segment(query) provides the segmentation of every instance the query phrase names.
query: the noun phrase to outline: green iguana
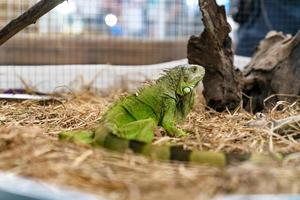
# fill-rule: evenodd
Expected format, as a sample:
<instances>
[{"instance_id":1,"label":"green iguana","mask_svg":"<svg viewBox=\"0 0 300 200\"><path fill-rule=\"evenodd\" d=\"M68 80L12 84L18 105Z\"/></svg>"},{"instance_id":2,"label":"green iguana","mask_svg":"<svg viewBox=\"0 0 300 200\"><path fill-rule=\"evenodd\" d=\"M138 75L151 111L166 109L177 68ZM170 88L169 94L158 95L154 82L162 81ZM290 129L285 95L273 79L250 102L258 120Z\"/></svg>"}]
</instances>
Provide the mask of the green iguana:
<instances>
[{"instance_id":1,"label":"green iguana","mask_svg":"<svg viewBox=\"0 0 300 200\"><path fill-rule=\"evenodd\" d=\"M194 103L196 88L199 83L203 79L205 72L204 67L197 65L182 65L165 71L165 74L153 83L141 89L137 92L117 101L104 115L101 120L99 125L92 131L79 131L63 132L59 134L59 138L69 140L76 142L90 144L94 146L101 146L113 150L124 152L129 149L136 153L139 153L160 160L170 160L187 161L195 163L203 163L218 166L224 166L232 156L228 156L223 153L213 152L205 152L194 150L185 150L179 146L159 146L151 144L154 136L154 132L157 126L162 126L170 136L174 136L179 137L187 135L183 130L176 128L176 124L185 119L187 115L193 107ZM248 159L249 155L238 158L240 160Z\"/></svg>"}]
</instances>

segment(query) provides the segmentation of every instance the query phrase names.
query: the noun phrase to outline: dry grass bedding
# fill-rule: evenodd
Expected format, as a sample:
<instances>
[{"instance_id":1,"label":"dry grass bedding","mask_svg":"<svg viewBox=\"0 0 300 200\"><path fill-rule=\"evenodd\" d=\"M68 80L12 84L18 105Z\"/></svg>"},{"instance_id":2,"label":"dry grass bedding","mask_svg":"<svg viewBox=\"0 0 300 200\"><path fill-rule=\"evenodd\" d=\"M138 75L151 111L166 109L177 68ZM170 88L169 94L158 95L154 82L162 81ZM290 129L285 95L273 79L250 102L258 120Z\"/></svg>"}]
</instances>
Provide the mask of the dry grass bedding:
<instances>
[{"instance_id":1,"label":"dry grass bedding","mask_svg":"<svg viewBox=\"0 0 300 200\"><path fill-rule=\"evenodd\" d=\"M98 95L87 92L66 95L67 100L45 104L31 101L16 102L0 101L0 169L18 174L23 176L102 195L111 199L209 199L217 195L228 194L273 193L300 193L300 153L294 153L282 162L267 162L263 164L246 163L220 168L154 161L128 152L124 156L100 148L96 149L86 146L58 141L56 135L63 130L87 129L96 125L101 116L110 104L120 96L118 92L108 96ZM279 152L283 153L300 152L300 141L291 136L275 133L266 127L264 128L248 127L247 123L254 119L253 115L240 109L232 113L228 112L218 113L206 108L200 100L184 124L178 125L191 134L186 138L173 138L167 137L164 131L160 129L156 132L155 144L170 143L183 144L186 148L213 151L236 152L240 153L249 152ZM279 102L281 109L271 109L265 114L272 119L277 119L300 114L300 102L291 103ZM293 134L300 133L297 124L293 128Z\"/></svg>"}]
</instances>

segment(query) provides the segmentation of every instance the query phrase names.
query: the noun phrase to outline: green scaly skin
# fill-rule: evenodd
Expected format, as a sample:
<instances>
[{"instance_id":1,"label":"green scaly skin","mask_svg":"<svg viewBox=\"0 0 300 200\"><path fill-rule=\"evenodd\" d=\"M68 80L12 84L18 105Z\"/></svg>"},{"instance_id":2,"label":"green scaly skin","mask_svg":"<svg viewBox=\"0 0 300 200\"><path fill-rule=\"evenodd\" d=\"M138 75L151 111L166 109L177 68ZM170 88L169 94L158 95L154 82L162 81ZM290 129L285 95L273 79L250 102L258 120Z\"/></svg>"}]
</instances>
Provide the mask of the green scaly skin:
<instances>
[{"instance_id":1,"label":"green scaly skin","mask_svg":"<svg viewBox=\"0 0 300 200\"><path fill-rule=\"evenodd\" d=\"M164 75L158 79L155 83L140 89L138 93L130 95L116 102L104 115L101 120L99 125L93 130L89 131L79 131L63 132L59 134L59 139L68 140L78 143L83 143L103 147L120 152L124 152L131 148L134 152L160 160L175 160L217 166L224 166L231 160L244 160L251 159L251 156L247 155L237 157L230 155L228 156L223 153L215 152L208 152L193 150L185 150L181 147L177 146L157 146L151 144L154 136L154 132L157 126L162 126L170 136L180 137L188 135L185 131L177 128L176 124L184 120L194 105L194 101L196 88L199 83L203 79L205 72L204 68L198 65L182 65L165 71Z\"/></svg>"}]
</instances>

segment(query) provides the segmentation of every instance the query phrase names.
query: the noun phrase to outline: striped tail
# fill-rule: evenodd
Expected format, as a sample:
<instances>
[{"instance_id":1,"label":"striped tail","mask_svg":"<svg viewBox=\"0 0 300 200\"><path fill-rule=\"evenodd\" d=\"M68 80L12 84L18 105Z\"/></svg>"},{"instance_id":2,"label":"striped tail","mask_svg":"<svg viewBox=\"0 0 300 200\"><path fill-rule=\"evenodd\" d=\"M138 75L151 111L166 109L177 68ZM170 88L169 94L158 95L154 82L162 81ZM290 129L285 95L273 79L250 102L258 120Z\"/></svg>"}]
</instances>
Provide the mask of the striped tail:
<instances>
[{"instance_id":1,"label":"striped tail","mask_svg":"<svg viewBox=\"0 0 300 200\"><path fill-rule=\"evenodd\" d=\"M103 147L118 152L123 153L131 149L134 153L141 154L156 160L167 161L177 161L189 163L201 164L218 167L223 167L230 164L243 162L248 161L259 163L273 161L282 159L282 156L278 154L274 155L265 154L227 154L220 152L215 152L192 150L187 150L180 146L167 146L165 145L161 146L144 143L139 141L123 139L111 133L104 129L97 128L94 133L91 131L85 131L63 132L59 134L59 138L63 140L68 140L72 141L76 143L80 143L89 144L96 147Z\"/></svg>"}]
</instances>

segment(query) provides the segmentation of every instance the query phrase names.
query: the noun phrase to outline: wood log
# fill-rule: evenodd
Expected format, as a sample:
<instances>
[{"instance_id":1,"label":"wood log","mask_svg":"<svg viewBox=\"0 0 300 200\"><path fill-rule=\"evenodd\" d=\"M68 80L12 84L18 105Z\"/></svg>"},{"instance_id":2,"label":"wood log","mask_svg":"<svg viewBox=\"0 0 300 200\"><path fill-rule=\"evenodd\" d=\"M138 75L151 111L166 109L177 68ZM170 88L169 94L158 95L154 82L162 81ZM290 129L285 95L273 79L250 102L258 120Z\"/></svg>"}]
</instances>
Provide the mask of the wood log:
<instances>
[{"instance_id":1,"label":"wood log","mask_svg":"<svg viewBox=\"0 0 300 200\"><path fill-rule=\"evenodd\" d=\"M299 98L300 92L300 31L293 37L289 35L285 35L279 32L272 31L267 35L265 39L261 41L256 52L248 66L247 66L243 72L244 76L244 82L243 91L249 98L244 98L244 105L247 110L256 112L261 110L279 101L294 101Z\"/></svg>"},{"instance_id":2,"label":"wood log","mask_svg":"<svg viewBox=\"0 0 300 200\"><path fill-rule=\"evenodd\" d=\"M234 69L233 62L232 42L229 33L231 28L226 19L226 15L224 6L218 6L215 0L199 0L199 5L203 18L202 20L205 27L204 31L198 36L191 36L188 43L188 59L189 63L202 65L206 70L206 74L203 81L204 89L203 93L206 100L207 105L218 111L222 111L227 108L231 110L235 109L240 103L242 99L242 90L241 86L242 82L242 74Z\"/></svg>"},{"instance_id":3,"label":"wood log","mask_svg":"<svg viewBox=\"0 0 300 200\"><path fill-rule=\"evenodd\" d=\"M300 75L300 30L294 37L275 32L270 32L260 44L250 63L242 73L234 70L232 44L229 35L231 29L226 20L225 10L223 6L218 6L215 0L199 0L200 9L202 13L205 30L198 36L192 36L188 43L188 57L189 63L199 64L205 67L206 71L206 75L203 81L204 88L203 92L207 105L218 111L222 111L226 108L232 110L236 108L242 100L244 108L251 112L261 111L269 105L273 105L278 101L294 101L300 99L300 83L299 79Z\"/></svg>"}]
</instances>

